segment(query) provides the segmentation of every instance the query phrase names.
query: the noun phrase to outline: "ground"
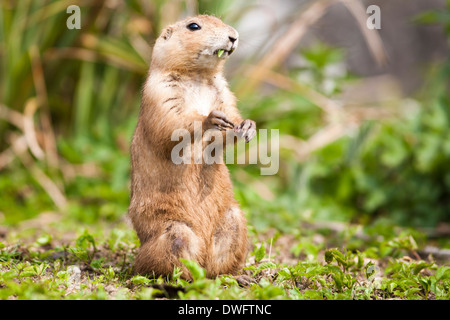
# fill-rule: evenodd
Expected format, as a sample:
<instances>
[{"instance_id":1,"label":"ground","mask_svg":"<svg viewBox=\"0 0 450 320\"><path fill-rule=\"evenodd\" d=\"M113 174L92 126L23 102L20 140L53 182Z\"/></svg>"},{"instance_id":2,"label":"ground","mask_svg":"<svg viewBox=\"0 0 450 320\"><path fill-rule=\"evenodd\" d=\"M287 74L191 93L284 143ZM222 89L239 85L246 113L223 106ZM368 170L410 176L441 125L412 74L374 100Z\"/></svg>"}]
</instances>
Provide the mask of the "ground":
<instances>
[{"instance_id":1,"label":"ground","mask_svg":"<svg viewBox=\"0 0 450 320\"><path fill-rule=\"evenodd\" d=\"M214 279L206 279L204 270L193 261L183 261L194 277L194 281L186 282L180 278L181 271L177 268L170 279L157 278L133 274L133 263L139 244L134 231L124 222L112 223L99 223L94 226L83 226L65 222L57 213L47 213L14 227L0 229L0 299L240 299L317 299L321 300L342 299L448 299L450 295L450 272L448 250L438 249L416 231L394 228L389 235L374 234L374 229L337 223L315 223L303 224L297 231L285 232L271 228L263 231L257 231L250 226L251 251L241 275L236 277L224 275Z\"/></svg>"}]
</instances>

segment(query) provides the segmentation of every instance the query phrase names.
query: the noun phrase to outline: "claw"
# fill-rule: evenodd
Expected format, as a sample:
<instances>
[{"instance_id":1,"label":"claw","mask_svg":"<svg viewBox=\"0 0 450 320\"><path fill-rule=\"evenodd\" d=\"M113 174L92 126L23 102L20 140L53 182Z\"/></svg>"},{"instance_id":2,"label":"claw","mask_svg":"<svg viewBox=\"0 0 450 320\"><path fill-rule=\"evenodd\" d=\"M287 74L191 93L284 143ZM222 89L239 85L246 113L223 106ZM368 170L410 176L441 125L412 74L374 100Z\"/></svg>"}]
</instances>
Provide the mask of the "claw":
<instances>
[{"instance_id":1,"label":"claw","mask_svg":"<svg viewBox=\"0 0 450 320\"><path fill-rule=\"evenodd\" d=\"M243 121L237 126L234 129L235 132L240 133L240 137L245 137L245 139L246 143L247 143L255 137L256 133L256 125L254 121L247 119Z\"/></svg>"}]
</instances>

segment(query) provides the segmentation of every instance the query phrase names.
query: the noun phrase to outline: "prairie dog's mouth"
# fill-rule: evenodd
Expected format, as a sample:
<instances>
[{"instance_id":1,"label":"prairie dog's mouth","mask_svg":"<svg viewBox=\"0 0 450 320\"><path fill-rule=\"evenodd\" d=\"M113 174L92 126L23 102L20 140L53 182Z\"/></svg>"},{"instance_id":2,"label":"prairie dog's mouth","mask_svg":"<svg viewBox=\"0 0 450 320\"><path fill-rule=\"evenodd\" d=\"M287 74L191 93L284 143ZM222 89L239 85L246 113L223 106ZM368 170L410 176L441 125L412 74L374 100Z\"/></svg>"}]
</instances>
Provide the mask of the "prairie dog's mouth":
<instances>
[{"instance_id":1,"label":"prairie dog's mouth","mask_svg":"<svg viewBox=\"0 0 450 320\"><path fill-rule=\"evenodd\" d=\"M230 55L234 52L235 48L236 47L230 47L232 48L228 50L226 49L219 49L214 51L213 54L213 55L218 57L219 58L226 57Z\"/></svg>"}]
</instances>

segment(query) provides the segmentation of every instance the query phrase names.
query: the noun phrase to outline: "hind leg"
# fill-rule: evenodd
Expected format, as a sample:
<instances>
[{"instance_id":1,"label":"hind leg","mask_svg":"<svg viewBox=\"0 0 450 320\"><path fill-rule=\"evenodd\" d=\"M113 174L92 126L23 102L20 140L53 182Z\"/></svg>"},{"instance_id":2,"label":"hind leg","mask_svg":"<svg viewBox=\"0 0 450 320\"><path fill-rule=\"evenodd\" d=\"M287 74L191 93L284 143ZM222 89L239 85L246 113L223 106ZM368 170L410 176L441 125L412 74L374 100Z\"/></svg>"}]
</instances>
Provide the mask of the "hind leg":
<instances>
[{"instance_id":1,"label":"hind leg","mask_svg":"<svg viewBox=\"0 0 450 320\"><path fill-rule=\"evenodd\" d=\"M213 277L222 274L236 274L244 265L248 250L248 243L246 221L240 209L236 207L231 207L225 214L215 231L212 239L211 254L208 263L207 271L209 276Z\"/></svg>"},{"instance_id":2,"label":"hind leg","mask_svg":"<svg viewBox=\"0 0 450 320\"><path fill-rule=\"evenodd\" d=\"M179 259L181 258L195 261L202 266L201 249L204 246L201 240L186 223L178 221L171 221L166 226L165 230L156 237L151 238L142 244L135 261L135 272L142 274L154 274L158 276L162 275L165 276L173 273L174 268L179 267L183 267L183 278L190 280L191 277L188 271L182 264Z\"/></svg>"}]
</instances>

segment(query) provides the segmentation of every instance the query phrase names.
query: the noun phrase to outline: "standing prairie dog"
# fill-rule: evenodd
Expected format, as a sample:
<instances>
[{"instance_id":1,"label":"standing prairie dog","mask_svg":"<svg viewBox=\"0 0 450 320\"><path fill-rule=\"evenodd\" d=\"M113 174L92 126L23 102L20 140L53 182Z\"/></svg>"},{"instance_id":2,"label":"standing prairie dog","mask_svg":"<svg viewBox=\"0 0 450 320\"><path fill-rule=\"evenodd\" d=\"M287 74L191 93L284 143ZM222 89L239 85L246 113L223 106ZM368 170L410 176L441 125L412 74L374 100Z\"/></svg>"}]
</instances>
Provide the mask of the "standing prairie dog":
<instances>
[{"instance_id":1,"label":"standing prairie dog","mask_svg":"<svg viewBox=\"0 0 450 320\"><path fill-rule=\"evenodd\" d=\"M181 258L195 261L206 270L208 278L222 274L237 274L244 263L248 249L246 220L233 194L232 185L227 167L222 163L204 164L175 164L171 158L171 151L178 142L170 139L176 129L184 129L194 136L194 123L201 123L202 132L214 130L222 132L224 136L233 131L240 137L245 137L247 142L256 135L256 122L242 119L236 107L236 99L229 89L223 74L224 63L238 45L238 32L215 17L202 15L183 20L165 28L155 44L148 76L144 86L140 113L131 145L131 199L128 213L142 245L135 259L135 271L140 274L171 275L175 267L182 267ZM191 279L189 272L184 267L183 278Z\"/></svg>"}]
</instances>

